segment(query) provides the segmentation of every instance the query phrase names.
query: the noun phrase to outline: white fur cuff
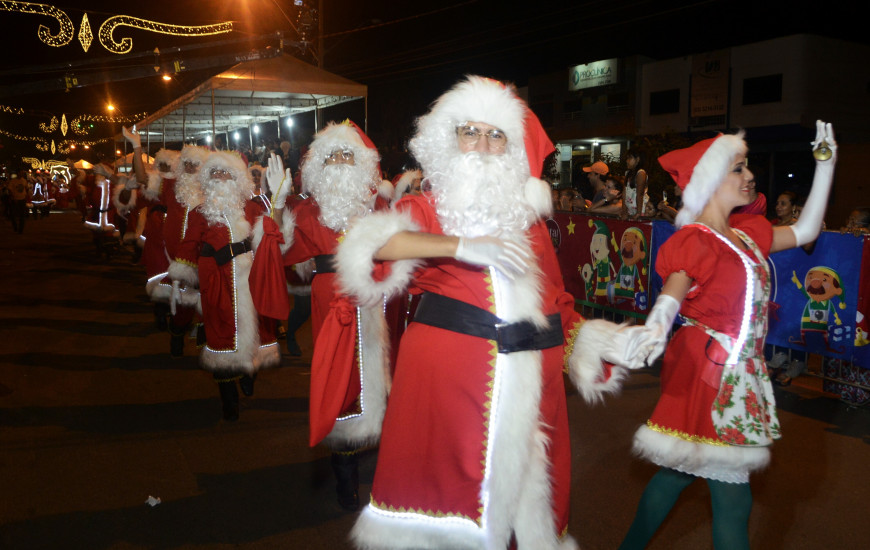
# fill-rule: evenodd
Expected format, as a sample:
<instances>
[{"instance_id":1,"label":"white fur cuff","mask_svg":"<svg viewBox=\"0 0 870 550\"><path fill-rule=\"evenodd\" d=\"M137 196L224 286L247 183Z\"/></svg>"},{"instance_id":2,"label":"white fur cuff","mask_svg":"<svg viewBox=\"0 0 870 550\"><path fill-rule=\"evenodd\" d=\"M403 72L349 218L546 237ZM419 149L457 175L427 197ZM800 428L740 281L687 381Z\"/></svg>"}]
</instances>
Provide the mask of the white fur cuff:
<instances>
[{"instance_id":1,"label":"white fur cuff","mask_svg":"<svg viewBox=\"0 0 870 550\"><path fill-rule=\"evenodd\" d=\"M197 268L191 266L177 261L172 261L169 266L168 274L171 280L176 281L180 281L190 286L198 286L198 272Z\"/></svg>"},{"instance_id":2,"label":"white fur cuff","mask_svg":"<svg viewBox=\"0 0 870 550\"><path fill-rule=\"evenodd\" d=\"M392 263L389 276L382 281L375 281L372 277L375 253L387 243L391 237L403 231L419 231L419 227L412 221L409 215L392 212L371 214L354 222L337 250L336 261L338 280L343 293L354 297L362 304L367 305L380 302L385 295L389 299L406 288L414 272L422 264L421 260L400 260Z\"/></svg>"},{"instance_id":3,"label":"white fur cuff","mask_svg":"<svg viewBox=\"0 0 870 550\"><path fill-rule=\"evenodd\" d=\"M613 335L614 324L600 319L593 319L585 322L580 329L575 340L574 347L568 361L570 379L575 385L587 403L594 404L602 402L605 393L615 395L621 391L622 384L628 373L628 368L613 365L608 373L602 361L603 351L610 348Z\"/></svg>"}]
</instances>

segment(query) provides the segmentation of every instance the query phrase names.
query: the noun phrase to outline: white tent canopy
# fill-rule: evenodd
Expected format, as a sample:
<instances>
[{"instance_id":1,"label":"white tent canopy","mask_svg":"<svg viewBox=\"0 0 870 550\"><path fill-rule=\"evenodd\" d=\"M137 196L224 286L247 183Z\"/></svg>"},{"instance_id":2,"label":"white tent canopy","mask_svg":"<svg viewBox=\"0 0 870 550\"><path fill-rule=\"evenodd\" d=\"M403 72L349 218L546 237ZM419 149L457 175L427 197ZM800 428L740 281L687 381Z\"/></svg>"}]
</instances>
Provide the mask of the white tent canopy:
<instances>
[{"instance_id":1,"label":"white tent canopy","mask_svg":"<svg viewBox=\"0 0 870 550\"><path fill-rule=\"evenodd\" d=\"M178 142L194 139L201 139L214 134L249 127L254 124L277 121L281 118L354 100L367 98L367 86L333 74L306 63L287 54L271 58L242 62L208 80L137 123L137 129L143 136L143 142Z\"/></svg>"}]
</instances>

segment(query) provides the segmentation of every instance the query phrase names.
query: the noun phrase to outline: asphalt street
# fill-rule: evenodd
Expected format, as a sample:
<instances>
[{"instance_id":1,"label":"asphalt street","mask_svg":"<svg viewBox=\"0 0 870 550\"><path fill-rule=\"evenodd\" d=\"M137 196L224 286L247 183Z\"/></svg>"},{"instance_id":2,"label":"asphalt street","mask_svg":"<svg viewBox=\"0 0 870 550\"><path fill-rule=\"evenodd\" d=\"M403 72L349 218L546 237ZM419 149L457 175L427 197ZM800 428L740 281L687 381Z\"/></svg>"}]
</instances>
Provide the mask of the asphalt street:
<instances>
[{"instance_id":1,"label":"asphalt street","mask_svg":"<svg viewBox=\"0 0 870 550\"><path fill-rule=\"evenodd\" d=\"M303 357L284 356L280 367L261 372L254 396L242 398L240 420L223 422L217 389L210 375L198 367L195 342L188 339L183 359L169 358L169 335L157 329L144 289L145 274L124 249L110 258L98 255L77 213L67 212L28 222L22 235L14 234L7 219L0 226L0 520L0 549L136 550L141 549L345 549L354 517L336 505L328 450L307 445L307 401L312 347L309 324L298 335ZM867 501L870 489L870 409L850 407L801 379L776 393L785 438L775 444L771 467L752 478L754 506L749 527L753 549L842 549L865 548L870 537ZM630 456L631 434L652 410L658 393L658 373L648 370L632 374L620 397L590 408L571 389L568 396L573 452L571 533L585 550L616 549L632 518L636 503L655 468ZM691 485L649 548L654 549L712 549L709 495L705 483ZM378 454L375 448L362 456L362 496L366 500ZM161 500L154 507L145 503L149 497Z\"/></svg>"}]
</instances>

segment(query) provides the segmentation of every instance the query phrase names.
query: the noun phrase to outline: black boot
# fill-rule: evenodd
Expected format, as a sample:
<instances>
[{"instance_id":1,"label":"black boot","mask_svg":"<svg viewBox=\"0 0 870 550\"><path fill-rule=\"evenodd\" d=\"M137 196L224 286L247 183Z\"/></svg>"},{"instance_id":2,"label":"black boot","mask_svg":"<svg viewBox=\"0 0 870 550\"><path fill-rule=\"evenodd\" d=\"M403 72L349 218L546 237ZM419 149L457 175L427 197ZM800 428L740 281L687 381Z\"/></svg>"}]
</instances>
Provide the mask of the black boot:
<instances>
[{"instance_id":1,"label":"black boot","mask_svg":"<svg viewBox=\"0 0 870 550\"><path fill-rule=\"evenodd\" d=\"M176 332L176 329L169 325L170 341L170 354L172 358L179 358L184 356L184 331Z\"/></svg>"},{"instance_id":2,"label":"black boot","mask_svg":"<svg viewBox=\"0 0 870 550\"><path fill-rule=\"evenodd\" d=\"M205 328L203 323L199 323L197 326L196 335L196 343L197 349L202 349L207 342L206 337L206 333Z\"/></svg>"},{"instance_id":3,"label":"black boot","mask_svg":"<svg viewBox=\"0 0 870 550\"><path fill-rule=\"evenodd\" d=\"M287 333L286 338L286 344L288 352L290 356L298 357L302 355L302 351L297 342L294 335L290 333Z\"/></svg>"},{"instance_id":4,"label":"black boot","mask_svg":"<svg viewBox=\"0 0 870 550\"><path fill-rule=\"evenodd\" d=\"M254 392L254 382L257 374L251 376L247 375L243 375L239 380L239 385L242 391L245 396L252 396Z\"/></svg>"},{"instance_id":5,"label":"black boot","mask_svg":"<svg viewBox=\"0 0 870 550\"><path fill-rule=\"evenodd\" d=\"M357 511L359 508L359 497L358 493L359 485L359 479L358 458L356 452L339 453L333 452L331 456L331 464L336 477L337 483L336 490L338 503L344 509L350 511Z\"/></svg>"},{"instance_id":6,"label":"black boot","mask_svg":"<svg viewBox=\"0 0 870 550\"><path fill-rule=\"evenodd\" d=\"M159 331L166 331L168 328L169 305L159 302L154 304L154 309L155 323Z\"/></svg>"},{"instance_id":7,"label":"black boot","mask_svg":"<svg viewBox=\"0 0 870 550\"><path fill-rule=\"evenodd\" d=\"M219 390L222 402L223 419L231 422L239 419L239 396L235 379L223 380L218 382Z\"/></svg>"}]
</instances>

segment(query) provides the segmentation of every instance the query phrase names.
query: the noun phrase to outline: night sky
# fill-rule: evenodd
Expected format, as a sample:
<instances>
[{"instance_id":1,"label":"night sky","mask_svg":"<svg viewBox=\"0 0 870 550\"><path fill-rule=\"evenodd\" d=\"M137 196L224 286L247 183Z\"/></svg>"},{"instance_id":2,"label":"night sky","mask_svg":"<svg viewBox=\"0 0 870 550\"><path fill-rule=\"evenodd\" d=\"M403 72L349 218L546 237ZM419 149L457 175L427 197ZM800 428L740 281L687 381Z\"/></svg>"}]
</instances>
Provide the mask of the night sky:
<instances>
[{"instance_id":1,"label":"night sky","mask_svg":"<svg viewBox=\"0 0 870 550\"><path fill-rule=\"evenodd\" d=\"M691 2L635 1L588 1L551 3L484 0L453 0L437 2L323 0L324 47L323 68L369 86L369 133L373 135L407 135L415 117L425 112L429 103L464 74L475 73L525 85L530 75L566 70L571 65L636 54L664 59L804 32L868 43L870 36L863 28L863 19L839 2L818 3L773 1L713 0ZM154 66L155 57L150 54L156 46L165 51L173 47L186 48L186 59L220 51L220 47L190 49L220 41L252 38L281 30L290 42L299 39L300 20L293 0L150 0L146 2L46 2L66 12L77 30L85 12L95 35L102 21L113 15L126 15L181 25L203 25L232 20L234 32L205 38L174 37L127 28L116 30L115 38L131 37L133 42L132 54L147 54L124 62L95 41L86 54L76 39L65 47L49 47L36 36L40 23L54 35L60 24L46 16L0 11L4 24L0 39L7 50L0 60L0 86L55 81L71 70L81 75L106 75L107 81L122 68ZM25 108L39 117L0 114L0 128L27 134L37 134L36 124L60 112L105 113L105 102L112 100L126 114L154 110L225 67L182 73L169 85L154 77L118 83L104 83L66 92L54 89L0 95L0 105ZM33 149L0 134L0 157ZM309 52L288 44L284 51L315 63ZM227 49L246 47L242 44L226 45ZM316 25L311 36L316 48Z\"/></svg>"}]
</instances>

